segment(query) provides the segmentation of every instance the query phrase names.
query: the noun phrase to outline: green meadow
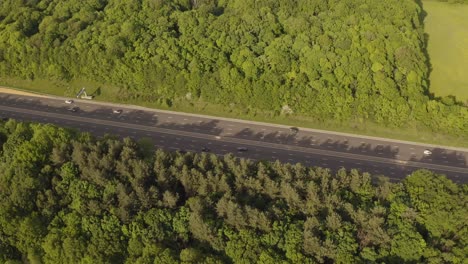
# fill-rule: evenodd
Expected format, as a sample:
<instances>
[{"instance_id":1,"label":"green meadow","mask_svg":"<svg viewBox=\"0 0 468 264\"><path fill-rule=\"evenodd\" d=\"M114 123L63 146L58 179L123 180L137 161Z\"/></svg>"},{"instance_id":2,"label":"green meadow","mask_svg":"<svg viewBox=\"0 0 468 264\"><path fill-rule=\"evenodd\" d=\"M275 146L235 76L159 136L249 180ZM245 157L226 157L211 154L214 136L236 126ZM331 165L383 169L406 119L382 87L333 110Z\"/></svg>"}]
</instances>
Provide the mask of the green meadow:
<instances>
[{"instance_id":1,"label":"green meadow","mask_svg":"<svg viewBox=\"0 0 468 264\"><path fill-rule=\"evenodd\" d=\"M429 39L428 44L428 51L432 67L432 71L430 75L430 91L437 96L443 96L452 95L456 96L457 100L468 103L468 5L443 3L444 2L423 1L423 7L427 14L425 21L425 31L428 35Z\"/></svg>"}]
</instances>

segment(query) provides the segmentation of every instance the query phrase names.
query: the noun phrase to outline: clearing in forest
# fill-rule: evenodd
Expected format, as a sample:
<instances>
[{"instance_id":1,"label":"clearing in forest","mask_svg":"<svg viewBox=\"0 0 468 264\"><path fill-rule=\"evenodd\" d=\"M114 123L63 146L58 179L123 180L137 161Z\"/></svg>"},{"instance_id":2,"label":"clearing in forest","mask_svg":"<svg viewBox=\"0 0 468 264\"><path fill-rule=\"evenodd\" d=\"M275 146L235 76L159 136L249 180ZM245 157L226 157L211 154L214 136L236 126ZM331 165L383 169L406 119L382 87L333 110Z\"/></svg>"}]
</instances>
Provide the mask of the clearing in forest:
<instances>
[{"instance_id":1,"label":"clearing in forest","mask_svg":"<svg viewBox=\"0 0 468 264\"><path fill-rule=\"evenodd\" d=\"M427 1L423 1L423 8L428 13L424 21L425 25L425 32L429 35L428 47L428 51L432 68L430 75L430 91L437 96L443 96L452 95L456 96L457 100L468 103L468 5L458 4L450 4L441 2Z\"/></svg>"}]
</instances>

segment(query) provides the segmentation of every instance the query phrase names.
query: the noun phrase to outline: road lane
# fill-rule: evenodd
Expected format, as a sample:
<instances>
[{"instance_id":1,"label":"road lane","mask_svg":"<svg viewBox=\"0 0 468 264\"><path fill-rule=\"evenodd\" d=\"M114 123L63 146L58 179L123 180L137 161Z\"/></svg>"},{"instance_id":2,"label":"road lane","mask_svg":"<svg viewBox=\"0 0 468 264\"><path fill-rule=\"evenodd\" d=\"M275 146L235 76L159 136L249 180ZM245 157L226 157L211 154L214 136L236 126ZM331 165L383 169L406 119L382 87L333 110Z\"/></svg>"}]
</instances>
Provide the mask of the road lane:
<instances>
[{"instance_id":1,"label":"road lane","mask_svg":"<svg viewBox=\"0 0 468 264\"><path fill-rule=\"evenodd\" d=\"M238 156L259 160L279 160L292 163L299 162L312 166L328 166L334 170L341 167L356 168L374 173L386 172L387 176L403 177L414 169L425 168L444 173L454 180L466 182L468 170L466 163L466 150L459 148L433 148L434 155L426 158L420 154L427 146L416 144L403 144L395 142L376 141L372 139L352 137L332 134L326 136L300 129L299 133L291 133L287 127L252 124L245 124L238 122L215 119L204 119L198 116L140 110L128 107L123 109L123 114L113 114L112 110L116 107L102 106L95 103L77 102L72 105L81 108L76 114L66 110L71 106L60 100L48 98L33 98L0 94L0 115L29 121L48 122L71 127L101 135L109 133L136 138L143 137L150 137L156 145L164 148L181 149L200 151L203 146L209 146L215 154L224 154L231 152ZM237 152L239 146L249 147L248 152ZM229 137L226 132L228 128L233 129ZM215 139L216 135L222 139Z\"/></svg>"}]
</instances>

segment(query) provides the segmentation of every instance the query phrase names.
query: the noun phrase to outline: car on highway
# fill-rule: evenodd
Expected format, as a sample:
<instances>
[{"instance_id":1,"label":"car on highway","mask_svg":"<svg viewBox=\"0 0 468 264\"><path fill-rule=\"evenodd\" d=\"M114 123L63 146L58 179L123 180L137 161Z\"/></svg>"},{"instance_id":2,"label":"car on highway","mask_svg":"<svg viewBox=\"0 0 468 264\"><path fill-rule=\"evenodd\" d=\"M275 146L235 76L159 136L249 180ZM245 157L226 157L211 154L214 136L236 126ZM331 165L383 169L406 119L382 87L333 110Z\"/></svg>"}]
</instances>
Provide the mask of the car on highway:
<instances>
[{"instance_id":1,"label":"car on highway","mask_svg":"<svg viewBox=\"0 0 468 264\"><path fill-rule=\"evenodd\" d=\"M65 100L65 103L67 104L71 104L75 101L71 100Z\"/></svg>"},{"instance_id":2,"label":"car on highway","mask_svg":"<svg viewBox=\"0 0 468 264\"><path fill-rule=\"evenodd\" d=\"M209 152L210 150L210 149L206 147L202 147L201 151L204 152Z\"/></svg>"},{"instance_id":3,"label":"car on highway","mask_svg":"<svg viewBox=\"0 0 468 264\"><path fill-rule=\"evenodd\" d=\"M424 155L430 155L433 153L429 150L427 149L423 151Z\"/></svg>"},{"instance_id":4,"label":"car on highway","mask_svg":"<svg viewBox=\"0 0 468 264\"><path fill-rule=\"evenodd\" d=\"M238 146L237 151L242 152L244 152L248 150L246 147L239 147Z\"/></svg>"},{"instance_id":5,"label":"car on highway","mask_svg":"<svg viewBox=\"0 0 468 264\"><path fill-rule=\"evenodd\" d=\"M291 127L289 128L290 132L294 133L298 133L299 131L300 130L296 127Z\"/></svg>"},{"instance_id":6,"label":"car on highway","mask_svg":"<svg viewBox=\"0 0 468 264\"><path fill-rule=\"evenodd\" d=\"M120 109L117 109L113 110L113 113L116 114L121 114L122 112L122 110Z\"/></svg>"},{"instance_id":7,"label":"car on highway","mask_svg":"<svg viewBox=\"0 0 468 264\"><path fill-rule=\"evenodd\" d=\"M3 118L0 118L1 121L7 121L10 119L6 117L1 117Z\"/></svg>"},{"instance_id":8,"label":"car on highway","mask_svg":"<svg viewBox=\"0 0 468 264\"><path fill-rule=\"evenodd\" d=\"M80 109L77 107L73 107L66 109L71 112L76 112Z\"/></svg>"}]
</instances>

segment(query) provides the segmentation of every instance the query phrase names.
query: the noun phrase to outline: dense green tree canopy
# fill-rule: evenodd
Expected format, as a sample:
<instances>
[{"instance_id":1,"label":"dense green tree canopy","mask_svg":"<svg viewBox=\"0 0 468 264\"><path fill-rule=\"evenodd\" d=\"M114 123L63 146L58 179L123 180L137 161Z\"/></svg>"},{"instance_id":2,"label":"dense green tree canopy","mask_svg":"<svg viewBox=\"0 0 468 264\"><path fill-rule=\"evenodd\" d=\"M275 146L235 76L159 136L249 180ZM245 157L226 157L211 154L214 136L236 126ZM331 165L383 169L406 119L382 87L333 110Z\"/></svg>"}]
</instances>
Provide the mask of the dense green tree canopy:
<instances>
[{"instance_id":1,"label":"dense green tree canopy","mask_svg":"<svg viewBox=\"0 0 468 264\"><path fill-rule=\"evenodd\" d=\"M400 183L390 183L386 178L372 178L368 173L341 170L333 175L328 169L287 164L239 160L230 155L219 157L207 154L169 153L159 150L149 154L142 144L129 139L121 140L108 136L101 139L49 125L27 124L11 120L0 125L0 263L9 263L147 263L461 263L467 258L468 232L466 228L468 193L468 186L455 184L443 176L424 170L415 172Z\"/></svg>"},{"instance_id":2,"label":"dense green tree canopy","mask_svg":"<svg viewBox=\"0 0 468 264\"><path fill-rule=\"evenodd\" d=\"M428 71L420 7L414 0L300 0L288 1L266 0L125 0L91 0L77 1L41 0L35 1L5 0L0 3L0 75L23 79L90 80L120 87L119 100L162 102L171 105L172 100L185 100L187 94L194 100L235 107L239 109L263 110L279 113L286 105L294 113L318 120L334 120L339 122L352 119L375 121L384 126L400 127L415 122L438 132L468 136L468 109L456 104L451 100L435 101L428 96Z\"/></svg>"}]
</instances>

